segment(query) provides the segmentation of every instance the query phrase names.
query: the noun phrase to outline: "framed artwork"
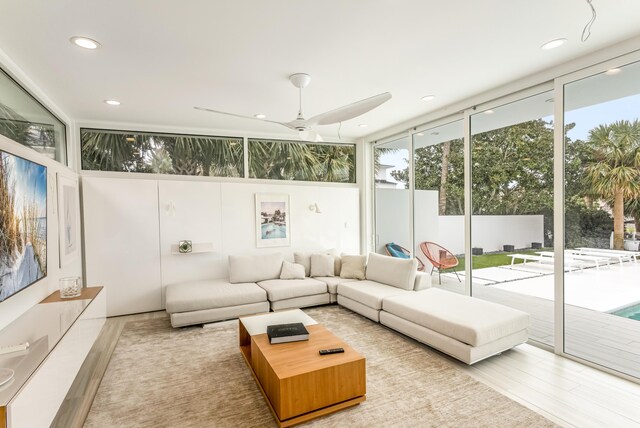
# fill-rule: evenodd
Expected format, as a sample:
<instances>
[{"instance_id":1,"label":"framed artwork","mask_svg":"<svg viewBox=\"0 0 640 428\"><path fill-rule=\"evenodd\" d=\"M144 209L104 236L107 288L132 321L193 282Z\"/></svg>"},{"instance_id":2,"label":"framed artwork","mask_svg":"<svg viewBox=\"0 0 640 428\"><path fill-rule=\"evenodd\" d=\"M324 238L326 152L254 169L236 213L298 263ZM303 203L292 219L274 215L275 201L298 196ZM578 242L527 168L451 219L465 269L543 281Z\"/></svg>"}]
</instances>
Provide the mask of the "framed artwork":
<instances>
[{"instance_id":1,"label":"framed artwork","mask_svg":"<svg viewBox=\"0 0 640 428\"><path fill-rule=\"evenodd\" d=\"M256 213L256 247L260 248L267 247L290 246L290 226L289 203L289 195L285 194L267 194L255 193Z\"/></svg>"},{"instance_id":2,"label":"framed artwork","mask_svg":"<svg viewBox=\"0 0 640 428\"><path fill-rule=\"evenodd\" d=\"M76 258L79 252L79 235L80 231L79 224L79 201L78 184L77 180L58 174L57 176L58 194L59 243L60 263L61 268L67 265Z\"/></svg>"},{"instance_id":3,"label":"framed artwork","mask_svg":"<svg viewBox=\"0 0 640 428\"><path fill-rule=\"evenodd\" d=\"M1 302L47 276L47 167L0 149L0 300Z\"/></svg>"}]
</instances>

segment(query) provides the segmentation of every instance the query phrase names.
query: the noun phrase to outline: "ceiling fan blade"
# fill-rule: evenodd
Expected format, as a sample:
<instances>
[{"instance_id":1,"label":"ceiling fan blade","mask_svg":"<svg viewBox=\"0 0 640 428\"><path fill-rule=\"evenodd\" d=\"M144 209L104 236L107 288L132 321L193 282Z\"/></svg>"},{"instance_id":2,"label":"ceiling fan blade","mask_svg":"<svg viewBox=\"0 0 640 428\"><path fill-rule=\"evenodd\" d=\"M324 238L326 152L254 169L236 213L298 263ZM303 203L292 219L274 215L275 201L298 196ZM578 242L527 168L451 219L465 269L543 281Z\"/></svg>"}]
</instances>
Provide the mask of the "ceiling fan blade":
<instances>
[{"instance_id":1,"label":"ceiling fan blade","mask_svg":"<svg viewBox=\"0 0 640 428\"><path fill-rule=\"evenodd\" d=\"M263 119L259 119L254 117L235 114L211 109L203 107L197 107L197 106L193 108L197 110L204 111L214 113L251 120L271 123L278 124L286 127L290 129L294 129L290 124L286 123Z\"/></svg>"},{"instance_id":2,"label":"ceiling fan blade","mask_svg":"<svg viewBox=\"0 0 640 428\"><path fill-rule=\"evenodd\" d=\"M303 140L309 142L320 142L324 141L323 138L316 132L308 129L306 130L299 131L299 137Z\"/></svg>"},{"instance_id":3,"label":"ceiling fan blade","mask_svg":"<svg viewBox=\"0 0 640 428\"><path fill-rule=\"evenodd\" d=\"M346 121L359 116L377 107L392 98L391 93L387 92L368 98L364 99L342 107L315 116L306 121L308 124L327 125Z\"/></svg>"}]
</instances>

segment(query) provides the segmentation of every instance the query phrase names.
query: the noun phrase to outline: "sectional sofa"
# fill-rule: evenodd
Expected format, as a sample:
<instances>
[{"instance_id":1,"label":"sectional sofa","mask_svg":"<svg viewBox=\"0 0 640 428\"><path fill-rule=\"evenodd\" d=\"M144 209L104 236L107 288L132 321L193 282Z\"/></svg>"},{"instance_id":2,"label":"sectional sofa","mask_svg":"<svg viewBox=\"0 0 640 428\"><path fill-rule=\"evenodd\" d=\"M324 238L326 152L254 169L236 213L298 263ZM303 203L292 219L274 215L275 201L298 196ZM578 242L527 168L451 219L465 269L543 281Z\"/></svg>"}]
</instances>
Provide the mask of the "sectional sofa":
<instances>
[{"instance_id":1,"label":"sectional sofa","mask_svg":"<svg viewBox=\"0 0 640 428\"><path fill-rule=\"evenodd\" d=\"M525 342L528 337L529 317L527 313L501 305L431 287L431 276L417 271L417 261L413 259L402 259L370 253L364 271L344 275L348 268L342 268L336 255L331 253L320 256L296 253L295 257L299 264L289 263L279 254L259 256L229 256L229 278L168 285L166 292L166 308L174 327L208 323L258 313L336 303L450 355L466 363L471 364Z\"/></svg>"}]
</instances>

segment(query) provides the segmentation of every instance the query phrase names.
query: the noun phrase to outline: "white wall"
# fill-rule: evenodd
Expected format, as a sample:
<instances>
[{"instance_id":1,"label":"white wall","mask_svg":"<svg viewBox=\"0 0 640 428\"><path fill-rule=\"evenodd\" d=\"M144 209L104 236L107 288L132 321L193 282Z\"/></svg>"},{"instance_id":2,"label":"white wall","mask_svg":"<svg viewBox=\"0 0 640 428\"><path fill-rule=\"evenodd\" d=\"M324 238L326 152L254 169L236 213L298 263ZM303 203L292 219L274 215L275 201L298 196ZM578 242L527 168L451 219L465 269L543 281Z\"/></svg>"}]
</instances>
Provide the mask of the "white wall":
<instances>
[{"instance_id":1,"label":"white wall","mask_svg":"<svg viewBox=\"0 0 640 428\"><path fill-rule=\"evenodd\" d=\"M529 248L532 242L543 242L544 224L544 217L540 215L473 215L472 220L472 246L483 248L484 252L503 251L503 245L513 245L517 248ZM464 216L438 216L438 191L417 190L415 194L415 204L416 210L415 225L416 243L430 241L438 243L455 254L461 254L465 253L464 240Z\"/></svg>"},{"instance_id":2,"label":"white wall","mask_svg":"<svg viewBox=\"0 0 640 428\"><path fill-rule=\"evenodd\" d=\"M360 253L360 192L356 186L250 182L209 181L186 179L165 179L155 180L90 176L83 178L83 214L87 245L85 250L87 279L92 283L100 283L108 288L108 316L164 309L164 288L171 283L228 276L226 257L231 254L255 254L279 252L292 261L293 251L309 251L333 248L345 253ZM255 193L285 193L290 197L291 247L256 248ZM213 251L199 254L173 254L170 247L185 239L197 243L213 243ZM121 251L121 242L127 235L131 241L132 251ZM322 214L311 212L308 207L317 202ZM168 209L171 204L176 211Z\"/></svg>"},{"instance_id":3,"label":"white wall","mask_svg":"<svg viewBox=\"0 0 640 428\"><path fill-rule=\"evenodd\" d=\"M60 268L59 261L58 221L56 173L60 173L73 178L78 177L74 172L62 165L28 148L0 135L0 150L19 156L47 167L47 276L36 283L0 303L0 329L6 326L34 305L38 303L58 288L58 279L67 276L81 276L82 264L81 258L82 242L76 256L65 268Z\"/></svg>"}]
</instances>

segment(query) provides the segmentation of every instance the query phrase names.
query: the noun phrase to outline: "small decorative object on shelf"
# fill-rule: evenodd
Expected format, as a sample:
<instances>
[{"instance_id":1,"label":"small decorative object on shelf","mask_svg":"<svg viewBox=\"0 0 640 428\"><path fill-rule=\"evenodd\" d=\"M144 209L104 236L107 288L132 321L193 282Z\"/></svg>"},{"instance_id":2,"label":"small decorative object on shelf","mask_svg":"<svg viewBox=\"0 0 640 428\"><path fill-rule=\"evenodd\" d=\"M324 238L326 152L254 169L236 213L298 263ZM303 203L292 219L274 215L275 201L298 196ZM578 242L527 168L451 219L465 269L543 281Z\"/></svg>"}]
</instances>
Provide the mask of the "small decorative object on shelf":
<instances>
[{"instance_id":1,"label":"small decorative object on shelf","mask_svg":"<svg viewBox=\"0 0 640 428\"><path fill-rule=\"evenodd\" d=\"M181 240L178 245L178 249L180 253L188 253L192 252L192 241L188 240Z\"/></svg>"},{"instance_id":2,"label":"small decorative object on shelf","mask_svg":"<svg viewBox=\"0 0 640 428\"><path fill-rule=\"evenodd\" d=\"M61 298L70 298L77 297L81 295L81 282L80 277L67 277L59 279L60 295Z\"/></svg>"}]
</instances>

